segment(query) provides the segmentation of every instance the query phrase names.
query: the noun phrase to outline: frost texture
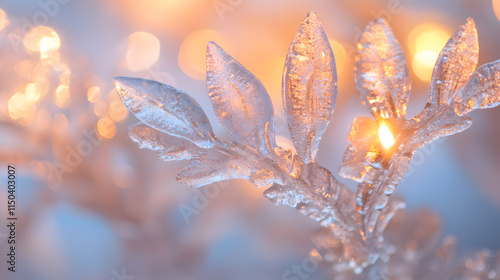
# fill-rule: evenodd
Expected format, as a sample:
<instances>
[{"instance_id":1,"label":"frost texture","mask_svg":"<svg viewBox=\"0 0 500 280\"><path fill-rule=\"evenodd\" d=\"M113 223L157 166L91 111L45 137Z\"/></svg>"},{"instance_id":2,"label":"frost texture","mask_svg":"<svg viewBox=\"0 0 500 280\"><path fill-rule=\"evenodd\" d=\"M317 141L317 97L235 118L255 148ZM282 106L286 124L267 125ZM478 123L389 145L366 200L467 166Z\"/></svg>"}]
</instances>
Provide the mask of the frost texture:
<instances>
[{"instance_id":1,"label":"frost texture","mask_svg":"<svg viewBox=\"0 0 500 280\"><path fill-rule=\"evenodd\" d=\"M308 163L314 161L320 140L329 122L334 109L337 92L337 77L334 56L327 38L315 14L311 13L301 25L290 46L286 60L283 75L283 88L282 93L284 110L289 129L299 157L303 162Z\"/></svg>"},{"instance_id":2,"label":"frost texture","mask_svg":"<svg viewBox=\"0 0 500 280\"><path fill-rule=\"evenodd\" d=\"M191 160L178 175L178 181L194 188L229 179L247 179L259 187L267 187L263 194L275 204L292 206L324 227L313 239L316 246L311 255L328 265L334 279L500 279L499 265L494 266L488 252L482 252L457 269L452 261L454 242L451 237L438 244L439 222L429 213L406 217L404 201L390 197L404 175L414 152L432 141L467 129L473 123L465 114L477 108L489 108L499 104L500 62L483 65L474 72L478 56L477 34L473 21L469 20L455 32L442 51L434 69L428 103L420 114L409 120L404 117L410 91L410 77L406 59L398 42L386 22L380 18L369 24L361 38L355 60L355 84L374 117L359 117L354 120L347 138L351 143L344 155L339 175L359 182L358 189L355 194L336 179L330 171L315 162L318 145L333 113L337 91L337 79L334 56L326 36L315 14L311 11L302 23L290 46L283 71L282 97L287 123L297 153L277 146L274 137L273 107L269 96L259 80L215 43L209 42L207 49L207 88L217 117L232 138L231 142L223 141L213 134L211 126L201 107L185 93L158 82L136 78L115 77L115 85L126 106L142 123L129 128L129 136L142 148L153 150L164 160Z\"/></svg>"}]
</instances>

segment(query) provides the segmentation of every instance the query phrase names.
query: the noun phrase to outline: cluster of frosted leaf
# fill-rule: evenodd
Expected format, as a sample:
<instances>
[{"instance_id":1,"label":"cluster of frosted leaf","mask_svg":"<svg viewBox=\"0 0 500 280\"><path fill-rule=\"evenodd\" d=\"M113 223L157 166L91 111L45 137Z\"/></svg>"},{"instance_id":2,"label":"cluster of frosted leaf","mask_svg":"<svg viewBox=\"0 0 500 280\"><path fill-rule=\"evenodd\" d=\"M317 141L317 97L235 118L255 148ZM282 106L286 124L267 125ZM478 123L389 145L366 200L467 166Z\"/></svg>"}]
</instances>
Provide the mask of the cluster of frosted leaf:
<instances>
[{"instance_id":1,"label":"cluster of frosted leaf","mask_svg":"<svg viewBox=\"0 0 500 280\"><path fill-rule=\"evenodd\" d=\"M273 107L270 97L259 80L215 43L209 42L207 49L207 83L208 93L217 117L232 138L232 142L223 141L214 134L207 117L199 105L187 94L170 86L153 81L137 78L118 77L114 80L117 90L128 109L142 122L129 128L129 135L140 147L156 151L163 160L190 160L190 164L178 174L178 181L194 188L229 179L247 179L259 187L268 186L264 193L273 203L292 206L330 230L334 236L346 244L344 258L365 264L368 252L360 234L360 226L354 206L354 194L334 177L331 172L315 162L319 143L333 113L337 92L337 78L334 56L327 38L315 14L311 12L302 23L290 46L283 74L283 105L289 130L295 145L295 151L285 149L275 144Z\"/></svg>"},{"instance_id":2,"label":"cluster of frosted leaf","mask_svg":"<svg viewBox=\"0 0 500 280\"><path fill-rule=\"evenodd\" d=\"M476 69L478 58L478 49L477 33L473 20L469 19L451 37L441 52L434 68L429 91L429 101L421 113L409 120L405 119L406 106L410 91L410 75L405 56L397 40L384 20L379 19L370 23L366 28L360 40L355 61L355 84L362 97L364 104L370 108L373 119L368 117L359 117L354 120L348 138L351 144L345 153L339 175L359 182L356 198L357 210L362 217L363 228L362 232L364 239L379 238L372 235L377 229L377 224L386 207L390 196L404 175L414 152L425 145L441 137L460 132L468 128L472 122L465 114L475 109L492 107L500 104L500 60L480 67ZM382 145L378 131L381 125L387 125L396 142L388 148Z\"/></svg>"},{"instance_id":3,"label":"cluster of frosted leaf","mask_svg":"<svg viewBox=\"0 0 500 280\"><path fill-rule=\"evenodd\" d=\"M338 261L341 256L341 250L342 244L335 238L331 238L331 232L324 230L317 233L313 240L320 255L319 260L332 275L332 279L341 280L363 280L368 279L372 280L387 279L415 279L438 280L448 279L465 280L500 280L500 257L495 257L490 250L484 250L476 253L457 263L455 256L456 240L452 235L441 239L441 226L439 218L430 211L422 210L410 215L407 211L399 211L385 230L384 239L386 244L380 252L380 256L373 265L369 266L360 273L346 268L347 263Z\"/></svg>"},{"instance_id":4,"label":"cluster of frosted leaf","mask_svg":"<svg viewBox=\"0 0 500 280\"><path fill-rule=\"evenodd\" d=\"M382 236L388 223L404 203L396 198L389 201L389 196L401 179L414 151L437 138L464 130L472 123L464 114L474 109L494 106L500 102L496 87L500 83L497 63L485 65L474 71L477 60L477 35L471 19L454 34L439 57L434 73L429 103L421 114L409 121L404 118L410 87L409 71L400 47L384 20L376 20L368 26L359 44L356 59L356 84L366 103L372 110L373 118L357 118L348 137L352 144L346 152L340 174L360 182L358 195L351 192L326 169L315 162L319 143L333 113L337 92L337 79L334 56L326 36L315 14L311 12L302 23L290 46L283 73L282 96L286 120L296 151L285 149L275 144L273 107L269 96L260 81L232 57L211 41L207 48L207 87L217 118L232 138L231 142L223 141L214 134L208 118L197 102L187 94L170 86L149 80L121 77L115 78L116 88L127 108L142 122L129 128L129 135L140 147L154 150L163 160L190 160L190 164L177 175L179 182L195 187L230 179L247 179L259 187L266 187L265 196L275 203L293 207L321 224L327 233L316 245L325 253L323 260L335 262L337 271L344 270L354 273L365 273L389 256L390 245ZM391 149L382 148L377 131L381 123L386 124L395 136L396 142Z\"/></svg>"}]
</instances>

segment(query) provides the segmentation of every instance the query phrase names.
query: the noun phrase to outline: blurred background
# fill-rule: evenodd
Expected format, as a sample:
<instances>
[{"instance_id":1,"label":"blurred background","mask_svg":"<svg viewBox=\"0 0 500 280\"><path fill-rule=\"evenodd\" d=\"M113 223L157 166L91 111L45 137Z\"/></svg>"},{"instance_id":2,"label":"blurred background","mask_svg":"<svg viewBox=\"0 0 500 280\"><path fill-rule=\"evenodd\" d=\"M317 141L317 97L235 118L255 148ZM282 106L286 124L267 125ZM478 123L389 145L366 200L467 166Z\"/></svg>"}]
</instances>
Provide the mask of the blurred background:
<instances>
[{"instance_id":1,"label":"blurred background","mask_svg":"<svg viewBox=\"0 0 500 280\"><path fill-rule=\"evenodd\" d=\"M262 191L245 181L232 181L194 190L176 183L176 174L186 163L164 163L151 151L139 149L127 136L126 128L137 121L122 104L112 84L112 78L121 75L147 78L170 84L192 95L206 111L217 135L226 135L213 112L205 87L205 50L207 42L215 41L259 78L266 87L274 103L278 141L282 145L291 145L282 110L281 95L281 74L288 47L302 20L310 10L316 11L334 50L339 76L339 93L332 121L323 138L317 160L336 174L348 143L346 138L351 121L358 115L369 115L354 88L352 66L356 42L369 21L382 16L390 23L406 54L412 74L412 93L408 109L408 119L421 111L427 100L427 90L434 62L450 35L469 17L474 18L479 32L480 65L500 58L500 0L421 0L331 1L267 0L108 0L27 0L23 1L3 1L0 6L0 159L3 164L1 182L7 181L7 163L17 168L17 270L16 274L6 271L7 227L0 226L0 279L70 279L115 280L186 279L280 279L294 265L301 265L312 247L310 237L320 226L291 208L274 206L262 196ZM465 132L430 145L415 155L406 176L395 192L406 200L410 211L427 207L441 218L443 235L454 234L459 240L458 256L484 248L500 250L500 108L473 112L474 125ZM2 183L0 202L3 225L7 215L7 189ZM310 274L311 279L326 279L325 273L319 269ZM342 179L351 188L356 186L353 182Z\"/></svg>"}]
</instances>

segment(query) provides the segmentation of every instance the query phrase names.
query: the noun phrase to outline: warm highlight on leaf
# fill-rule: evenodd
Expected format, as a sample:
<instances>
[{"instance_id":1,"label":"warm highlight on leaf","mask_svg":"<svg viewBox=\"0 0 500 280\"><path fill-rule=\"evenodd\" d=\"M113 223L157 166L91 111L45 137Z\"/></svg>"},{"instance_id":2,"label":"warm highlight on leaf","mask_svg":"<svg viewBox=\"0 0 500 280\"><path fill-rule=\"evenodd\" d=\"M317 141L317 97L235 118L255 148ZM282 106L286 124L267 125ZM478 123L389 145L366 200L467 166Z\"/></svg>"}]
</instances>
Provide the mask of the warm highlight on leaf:
<instances>
[{"instance_id":1,"label":"warm highlight on leaf","mask_svg":"<svg viewBox=\"0 0 500 280\"><path fill-rule=\"evenodd\" d=\"M283 105L288 126L299 157L306 163L314 161L320 140L329 122L334 109L337 92L337 77L334 56L327 38L314 12L310 12L300 27L291 44L286 60L283 75Z\"/></svg>"},{"instance_id":2,"label":"warm highlight on leaf","mask_svg":"<svg viewBox=\"0 0 500 280\"><path fill-rule=\"evenodd\" d=\"M475 109L491 108L500 105L500 60L487 64L481 66L477 69L468 82L453 98L452 106L453 106L456 114L463 115Z\"/></svg>"},{"instance_id":3,"label":"warm highlight on leaf","mask_svg":"<svg viewBox=\"0 0 500 280\"><path fill-rule=\"evenodd\" d=\"M155 81L138 78L116 77L114 83L119 94L127 108L140 120L151 127L174 136L184 138L193 142L197 145L204 148L210 148L214 144L212 128L208 119L203 110L195 100L185 93L170 86Z\"/></svg>"},{"instance_id":4,"label":"warm highlight on leaf","mask_svg":"<svg viewBox=\"0 0 500 280\"><path fill-rule=\"evenodd\" d=\"M157 155L162 159L166 161L179 160L192 159L194 156L199 154L197 150L200 149L190 141L161 132L146 125L141 123L139 123L128 128L128 134L131 139L138 144L139 148L146 148L157 152Z\"/></svg>"},{"instance_id":5,"label":"warm highlight on leaf","mask_svg":"<svg viewBox=\"0 0 500 280\"><path fill-rule=\"evenodd\" d=\"M460 27L451 37L441 52L437 60L433 72L429 92L429 99L431 104L448 104L456 91L465 84L473 73L478 62L478 58L479 50L477 32L474 22L471 18L468 18L465 24Z\"/></svg>"},{"instance_id":6,"label":"warm highlight on leaf","mask_svg":"<svg viewBox=\"0 0 500 280\"><path fill-rule=\"evenodd\" d=\"M411 86L410 75L406 59L399 43L387 23L382 19L377 19L369 24L366 28L358 44L358 48L355 60L355 68L354 72L355 84L357 89L361 95L365 104L371 109L371 112L375 118L386 118L398 119L405 116Z\"/></svg>"},{"instance_id":7,"label":"warm highlight on leaf","mask_svg":"<svg viewBox=\"0 0 500 280\"><path fill-rule=\"evenodd\" d=\"M265 155L275 147L274 131L273 109L270 97L264 87L258 79L215 43L209 42L207 49L207 82L208 92L218 118L221 123L236 142L253 148Z\"/></svg>"}]
</instances>

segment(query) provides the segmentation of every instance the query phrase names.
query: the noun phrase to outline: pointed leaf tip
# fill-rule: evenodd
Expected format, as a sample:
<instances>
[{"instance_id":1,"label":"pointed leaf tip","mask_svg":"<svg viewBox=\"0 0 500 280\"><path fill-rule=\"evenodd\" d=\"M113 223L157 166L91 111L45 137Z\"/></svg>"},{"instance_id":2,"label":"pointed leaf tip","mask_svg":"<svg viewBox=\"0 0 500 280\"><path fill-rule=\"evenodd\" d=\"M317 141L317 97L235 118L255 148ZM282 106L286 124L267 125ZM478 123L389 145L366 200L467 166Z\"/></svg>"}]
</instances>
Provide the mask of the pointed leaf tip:
<instances>
[{"instance_id":1,"label":"pointed leaf tip","mask_svg":"<svg viewBox=\"0 0 500 280\"><path fill-rule=\"evenodd\" d=\"M191 141L200 147L205 148L211 148L214 144L214 135L209 121L203 110L195 100L185 93L170 86L154 81L140 78L116 77L114 81L117 90L123 102L129 110L133 114L144 123L153 128L174 136L180 137Z\"/></svg>"},{"instance_id":2,"label":"pointed leaf tip","mask_svg":"<svg viewBox=\"0 0 500 280\"><path fill-rule=\"evenodd\" d=\"M433 70L429 91L429 102L434 105L439 105L448 104L455 94L469 79L476 68L478 61L479 49L477 32L473 18L468 18L465 22L450 38L440 53Z\"/></svg>"},{"instance_id":3,"label":"pointed leaf tip","mask_svg":"<svg viewBox=\"0 0 500 280\"><path fill-rule=\"evenodd\" d=\"M300 26L290 46L286 60L283 74L282 93L283 105L289 130L298 153L299 158L306 163L314 161L320 140L330 120L335 104L337 92L337 76L334 56L327 37L315 14L311 12Z\"/></svg>"},{"instance_id":4,"label":"pointed leaf tip","mask_svg":"<svg viewBox=\"0 0 500 280\"><path fill-rule=\"evenodd\" d=\"M396 119L404 117L406 113L406 105L408 101L411 85L410 74L405 55L398 41L386 21L382 18L378 18L368 24L358 44L358 49L355 58L355 69L354 74L356 88L360 93L365 104L371 109L372 115L376 118L387 118Z\"/></svg>"},{"instance_id":5,"label":"pointed leaf tip","mask_svg":"<svg viewBox=\"0 0 500 280\"><path fill-rule=\"evenodd\" d=\"M209 96L219 121L235 141L239 143L259 151L262 155L266 155L274 149L275 143L274 132L273 109L270 97L262 84L257 78L238 62L215 43L211 42L207 44L207 84Z\"/></svg>"}]
</instances>

